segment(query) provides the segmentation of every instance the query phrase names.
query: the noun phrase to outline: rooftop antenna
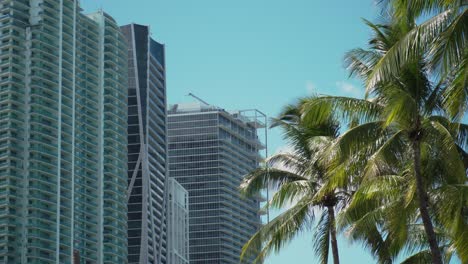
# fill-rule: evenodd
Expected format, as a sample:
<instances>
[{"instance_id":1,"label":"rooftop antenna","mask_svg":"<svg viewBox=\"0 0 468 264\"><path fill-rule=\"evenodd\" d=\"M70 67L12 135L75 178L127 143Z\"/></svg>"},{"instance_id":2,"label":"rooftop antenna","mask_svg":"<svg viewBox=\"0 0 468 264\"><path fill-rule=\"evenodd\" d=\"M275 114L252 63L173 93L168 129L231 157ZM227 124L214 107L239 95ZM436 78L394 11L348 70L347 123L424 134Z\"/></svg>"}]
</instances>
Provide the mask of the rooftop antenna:
<instances>
[{"instance_id":1,"label":"rooftop antenna","mask_svg":"<svg viewBox=\"0 0 468 264\"><path fill-rule=\"evenodd\" d=\"M208 106L211 104L209 104L205 101L200 98L192 93L188 93L190 94L187 94L187 96L190 96L194 98L200 102Z\"/></svg>"}]
</instances>

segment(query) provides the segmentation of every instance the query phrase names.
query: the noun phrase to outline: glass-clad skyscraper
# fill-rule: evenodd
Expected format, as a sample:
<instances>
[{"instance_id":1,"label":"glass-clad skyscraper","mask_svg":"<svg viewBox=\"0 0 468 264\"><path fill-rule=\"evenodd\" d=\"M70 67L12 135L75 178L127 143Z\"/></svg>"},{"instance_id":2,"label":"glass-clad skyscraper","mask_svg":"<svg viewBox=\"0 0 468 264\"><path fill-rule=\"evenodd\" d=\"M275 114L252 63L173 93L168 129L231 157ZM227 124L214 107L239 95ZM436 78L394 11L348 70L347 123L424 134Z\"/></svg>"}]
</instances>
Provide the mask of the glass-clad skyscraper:
<instances>
[{"instance_id":1,"label":"glass-clad skyscraper","mask_svg":"<svg viewBox=\"0 0 468 264\"><path fill-rule=\"evenodd\" d=\"M166 263L166 254L167 242L165 214L165 192L167 171L166 166L167 155L166 130L166 95L164 46L151 38L149 28L143 25L132 24L121 27L127 40L128 46L128 183L128 263Z\"/></svg>"},{"instance_id":2,"label":"glass-clad skyscraper","mask_svg":"<svg viewBox=\"0 0 468 264\"><path fill-rule=\"evenodd\" d=\"M259 201L254 199L241 199L238 189L243 176L257 167L261 159L259 152L265 146L259 141L256 130L264 125L260 121L250 119L241 112L228 112L220 108L200 103L178 104L171 106L168 113L169 175L174 178L189 192L189 255L191 264L238 264L241 248L257 230L260 224L259 209Z\"/></svg>"},{"instance_id":3,"label":"glass-clad skyscraper","mask_svg":"<svg viewBox=\"0 0 468 264\"><path fill-rule=\"evenodd\" d=\"M86 16L81 13L78 1L68 0L0 0L0 208L0 263L125 263L127 255L126 173L127 167L126 143L127 139L126 101L127 91L126 43L114 20L106 14L101 12Z\"/></svg>"}]
</instances>

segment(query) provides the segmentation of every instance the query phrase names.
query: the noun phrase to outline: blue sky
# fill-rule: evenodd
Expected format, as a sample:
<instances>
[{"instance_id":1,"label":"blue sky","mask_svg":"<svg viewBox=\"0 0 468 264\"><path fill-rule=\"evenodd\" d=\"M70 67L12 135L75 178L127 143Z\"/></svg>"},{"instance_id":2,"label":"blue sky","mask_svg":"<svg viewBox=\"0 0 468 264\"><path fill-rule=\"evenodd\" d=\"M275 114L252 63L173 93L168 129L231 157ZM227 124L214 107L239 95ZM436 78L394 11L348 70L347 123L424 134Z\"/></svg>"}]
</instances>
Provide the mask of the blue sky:
<instances>
[{"instance_id":1,"label":"blue sky","mask_svg":"<svg viewBox=\"0 0 468 264\"><path fill-rule=\"evenodd\" d=\"M373 0L254 0L130 0L80 0L85 12L92 12L101 7L121 24L134 23L150 25L155 40L166 44L167 87L169 104L192 100L185 95L192 92L210 103L228 109L244 109L257 108L274 117L284 105L294 102L297 98L311 93L334 94L349 96L362 96L361 84L354 80L350 80L343 66L343 55L348 50L365 45L370 34L360 18L374 19L379 12ZM299 237L279 254L270 257L265 264L303 263L314 264L315 257L312 252L312 236L308 233ZM358 246L353 246L343 239L339 239L342 263L374 263L367 252ZM272 153L284 146L279 131L270 131L269 146Z\"/></svg>"}]
</instances>

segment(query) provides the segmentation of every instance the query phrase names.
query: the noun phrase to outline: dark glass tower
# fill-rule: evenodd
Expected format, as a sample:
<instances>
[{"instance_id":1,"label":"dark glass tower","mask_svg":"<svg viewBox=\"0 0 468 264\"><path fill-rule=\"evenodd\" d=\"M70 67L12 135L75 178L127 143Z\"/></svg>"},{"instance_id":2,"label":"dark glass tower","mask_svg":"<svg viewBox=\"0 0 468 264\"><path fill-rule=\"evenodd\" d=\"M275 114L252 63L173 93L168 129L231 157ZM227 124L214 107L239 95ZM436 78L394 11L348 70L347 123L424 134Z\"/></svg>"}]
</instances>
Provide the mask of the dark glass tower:
<instances>
[{"instance_id":1,"label":"dark glass tower","mask_svg":"<svg viewBox=\"0 0 468 264\"><path fill-rule=\"evenodd\" d=\"M128 75L129 79L128 94L128 226L128 263L166 263L166 240L165 199L166 177L167 173L166 164L166 95L164 49L163 45L151 39L148 26L132 24L120 27L128 41Z\"/></svg>"},{"instance_id":2,"label":"dark glass tower","mask_svg":"<svg viewBox=\"0 0 468 264\"><path fill-rule=\"evenodd\" d=\"M242 112L228 112L220 108L199 103L192 104L180 104L172 106L168 114L168 132L170 176L175 178L189 192L189 258L191 264L238 264L241 248L257 230L260 224L259 209L259 201L254 199L242 199L238 191L240 183L244 175L257 167L260 160L259 151L265 147L259 140L257 134L257 129L264 127L264 124L249 118Z\"/></svg>"}]
</instances>

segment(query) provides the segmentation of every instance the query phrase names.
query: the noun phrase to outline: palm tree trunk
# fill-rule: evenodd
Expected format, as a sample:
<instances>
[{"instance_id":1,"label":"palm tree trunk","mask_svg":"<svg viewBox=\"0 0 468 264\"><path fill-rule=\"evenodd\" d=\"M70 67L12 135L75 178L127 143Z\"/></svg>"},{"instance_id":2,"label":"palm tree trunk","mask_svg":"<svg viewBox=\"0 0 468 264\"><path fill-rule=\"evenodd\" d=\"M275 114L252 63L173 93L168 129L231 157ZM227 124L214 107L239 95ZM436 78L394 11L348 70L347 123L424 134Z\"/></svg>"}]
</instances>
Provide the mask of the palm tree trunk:
<instances>
[{"instance_id":1,"label":"palm tree trunk","mask_svg":"<svg viewBox=\"0 0 468 264\"><path fill-rule=\"evenodd\" d=\"M437 241L433 225L431 221L428 209L428 197L424 186L422 177L421 172L421 162L420 143L419 139L415 139L412 144L413 149L414 163L414 167L417 187L417 191L419 203L419 208L424 227L428 240L430 247L432 258L432 264L443 264L440 250Z\"/></svg>"},{"instance_id":2,"label":"palm tree trunk","mask_svg":"<svg viewBox=\"0 0 468 264\"><path fill-rule=\"evenodd\" d=\"M330 229L331 243L332 252L334 264L339 264L339 259L338 246L336 232L336 228L334 206L327 206L328 216L329 216L329 220L331 224L332 225Z\"/></svg>"}]
</instances>

